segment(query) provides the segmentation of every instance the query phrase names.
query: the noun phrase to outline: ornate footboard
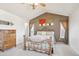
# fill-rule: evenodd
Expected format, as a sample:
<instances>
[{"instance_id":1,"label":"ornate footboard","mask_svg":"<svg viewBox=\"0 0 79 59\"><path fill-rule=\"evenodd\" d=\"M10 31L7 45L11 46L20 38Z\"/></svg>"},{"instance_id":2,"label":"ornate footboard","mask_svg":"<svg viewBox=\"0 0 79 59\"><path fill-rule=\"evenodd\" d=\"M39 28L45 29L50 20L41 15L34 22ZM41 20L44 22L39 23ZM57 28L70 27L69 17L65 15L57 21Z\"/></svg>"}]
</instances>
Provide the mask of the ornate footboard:
<instances>
[{"instance_id":1,"label":"ornate footboard","mask_svg":"<svg viewBox=\"0 0 79 59\"><path fill-rule=\"evenodd\" d=\"M31 39L24 36L24 47L25 51L26 49L35 51L43 53L47 53L49 55L53 54L52 53L52 40L50 39L43 40L41 41L37 41L39 42L35 41L31 40Z\"/></svg>"}]
</instances>

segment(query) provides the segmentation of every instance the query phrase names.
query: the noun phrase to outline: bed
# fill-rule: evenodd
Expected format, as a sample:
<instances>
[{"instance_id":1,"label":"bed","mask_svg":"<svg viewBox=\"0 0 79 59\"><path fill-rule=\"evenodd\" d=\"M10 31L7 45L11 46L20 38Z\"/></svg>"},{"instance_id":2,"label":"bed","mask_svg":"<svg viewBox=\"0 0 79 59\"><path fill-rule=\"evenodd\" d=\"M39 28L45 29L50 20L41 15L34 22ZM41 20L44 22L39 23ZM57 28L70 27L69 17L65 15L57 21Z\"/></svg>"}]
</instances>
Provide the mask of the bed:
<instances>
[{"instance_id":1,"label":"bed","mask_svg":"<svg viewBox=\"0 0 79 59\"><path fill-rule=\"evenodd\" d=\"M33 35L29 37L24 36L24 49L32 50L35 51L48 54L48 55L52 55L52 49L53 47L52 48L53 44L54 39L53 41L54 37L54 32L52 31L37 31L37 35Z\"/></svg>"}]
</instances>

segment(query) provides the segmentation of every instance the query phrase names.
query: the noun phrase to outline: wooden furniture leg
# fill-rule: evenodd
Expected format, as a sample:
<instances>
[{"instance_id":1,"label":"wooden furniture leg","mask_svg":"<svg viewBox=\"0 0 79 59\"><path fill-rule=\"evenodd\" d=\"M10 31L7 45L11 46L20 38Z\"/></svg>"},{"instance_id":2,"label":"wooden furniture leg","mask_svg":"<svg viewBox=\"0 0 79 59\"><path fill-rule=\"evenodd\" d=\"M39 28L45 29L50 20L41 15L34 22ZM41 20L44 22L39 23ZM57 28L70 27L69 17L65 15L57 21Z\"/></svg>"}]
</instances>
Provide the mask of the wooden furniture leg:
<instances>
[{"instance_id":1,"label":"wooden furniture leg","mask_svg":"<svg viewBox=\"0 0 79 59\"><path fill-rule=\"evenodd\" d=\"M51 53L53 54L53 47Z\"/></svg>"},{"instance_id":2,"label":"wooden furniture leg","mask_svg":"<svg viewBox=\"0 0 79 59\"><path fill-rule=\"evenodd\" d=\"M24 34L24 50L26 50L26 39Z\"/></svg>"},{"instance_id":3,"label":"wooden furniture leg","mask_svg":"<svg viewBox=\"0 0 79 59\"><path fill-rule=\"evenodd\" d=\"M51 50L52 52L51 44L51 40L48 40L49 50L48 55L52 55Z\"/></svg>"},{"instance_id":4,"label":"wooden furniture leg","mask_svg":"<svg viewBox=\"0 0 79 59\"><path fill-rule=\"evenodd\" d=\"M30 50L30 41L28 41L28 50Z\"/></svg>"}]
</instances>

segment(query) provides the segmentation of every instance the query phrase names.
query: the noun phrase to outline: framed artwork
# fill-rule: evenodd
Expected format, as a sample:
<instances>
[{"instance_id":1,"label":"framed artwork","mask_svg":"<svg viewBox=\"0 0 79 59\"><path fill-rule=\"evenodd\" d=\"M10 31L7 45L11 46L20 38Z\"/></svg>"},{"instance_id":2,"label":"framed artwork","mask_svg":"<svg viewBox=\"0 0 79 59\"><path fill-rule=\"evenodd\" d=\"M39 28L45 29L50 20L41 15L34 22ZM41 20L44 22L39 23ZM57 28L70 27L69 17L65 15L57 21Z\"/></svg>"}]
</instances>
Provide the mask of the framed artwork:
<instances>
[{"instance_id":1,"label":"framed artwork","mask_svg":"<svg viewBox=\"0 0 79 59\"><path fill-rule=\"evenodd\" d=\"M13 25L13 23L12 22L0 20L0 25Z\"/></svg>"}]
</instances>

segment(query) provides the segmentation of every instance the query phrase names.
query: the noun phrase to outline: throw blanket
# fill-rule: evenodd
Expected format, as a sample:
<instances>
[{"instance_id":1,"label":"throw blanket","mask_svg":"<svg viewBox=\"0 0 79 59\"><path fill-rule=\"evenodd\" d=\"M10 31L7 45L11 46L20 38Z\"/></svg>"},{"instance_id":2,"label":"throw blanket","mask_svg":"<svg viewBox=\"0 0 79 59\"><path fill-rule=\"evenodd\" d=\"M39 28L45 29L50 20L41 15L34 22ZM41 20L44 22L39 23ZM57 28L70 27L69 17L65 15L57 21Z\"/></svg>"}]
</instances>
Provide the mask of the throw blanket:
<instances>
[{"instance_id":1,"label":"throw blanket","mask_svg":"<svg viewBox=\"0 0 79 59\"><path fill-rule=\"evenodd\" d=\"M50 36L42 35L33 35L35 36L30 36L29 39L33 41L38 42L45 40L50 39Z\"/></svg>"}]
</instances>

